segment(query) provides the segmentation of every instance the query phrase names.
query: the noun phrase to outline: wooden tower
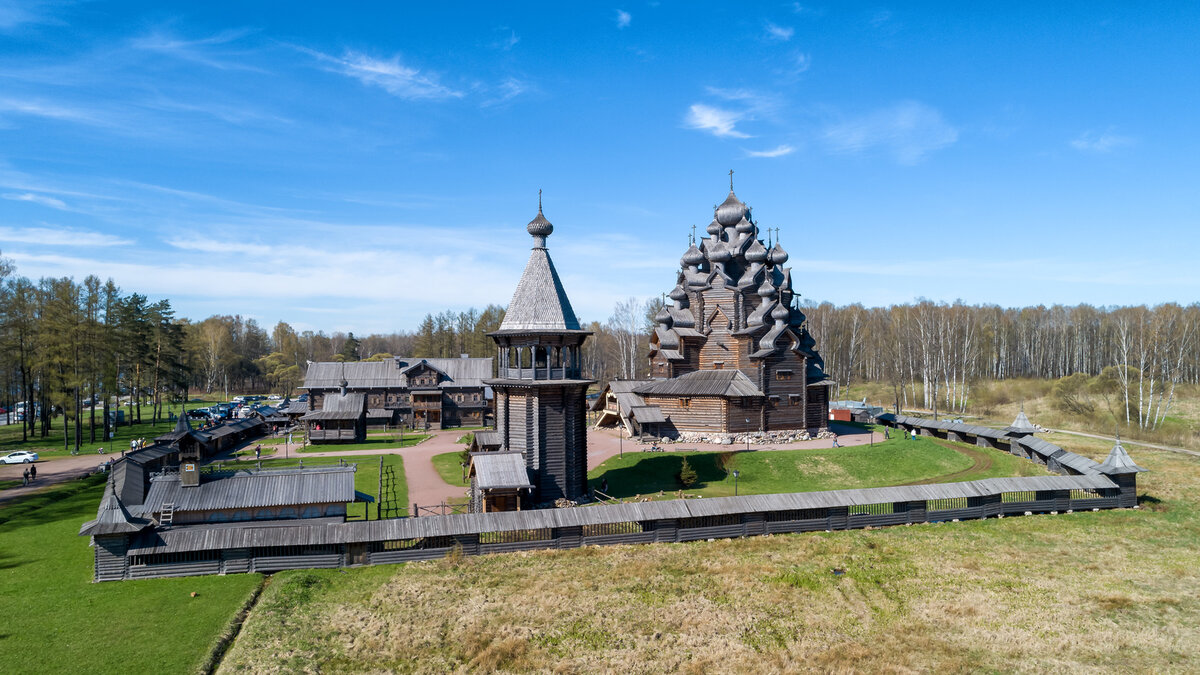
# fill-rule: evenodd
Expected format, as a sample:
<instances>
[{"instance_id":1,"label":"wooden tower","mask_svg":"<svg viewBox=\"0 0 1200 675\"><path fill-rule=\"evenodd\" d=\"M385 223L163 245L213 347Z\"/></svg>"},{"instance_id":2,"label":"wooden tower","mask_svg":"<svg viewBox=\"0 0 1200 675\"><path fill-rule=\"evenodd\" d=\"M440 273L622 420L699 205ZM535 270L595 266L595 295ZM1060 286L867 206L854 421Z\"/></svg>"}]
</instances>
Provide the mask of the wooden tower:
<instances>
[{"instance_id":1,"label":"wooden tower","mask_svg":"<svg viewBox=\"0 0 1200 675\"><path fill-rule=\"evenodd\" d=\"M594 382L581 377L581 345L591 333L581 329L546 248L546 241L554 227L543 215L539 197L539 213L526 227L535 245L499 330L489 334L497 344L498 378L485 381L495 392L496 424L502 450L522 452L534 488L533 503L548 503L560 498L575 500L586 493L587 452L585 399L587 387Z\"/></svg>"}]
</instances>

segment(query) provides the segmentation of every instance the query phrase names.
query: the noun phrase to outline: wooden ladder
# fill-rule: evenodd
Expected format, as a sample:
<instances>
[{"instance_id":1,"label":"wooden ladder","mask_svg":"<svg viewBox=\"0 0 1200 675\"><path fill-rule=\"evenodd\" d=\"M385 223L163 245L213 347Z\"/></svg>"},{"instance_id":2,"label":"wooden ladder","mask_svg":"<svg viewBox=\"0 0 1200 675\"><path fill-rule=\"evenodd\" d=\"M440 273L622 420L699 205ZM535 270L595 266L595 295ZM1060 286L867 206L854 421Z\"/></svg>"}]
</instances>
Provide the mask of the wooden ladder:
<instances>
[{"instance_id":1,"label":"wooden ladder","mask_svg":"<svg viewBox=\"0 0 1200 675\"><path fill-rule=\"evenodd\" d=\"M162 507L160 522L161 525L172 525L173 521L174 503L164 503Z\"/></svg>"}]
</instances>

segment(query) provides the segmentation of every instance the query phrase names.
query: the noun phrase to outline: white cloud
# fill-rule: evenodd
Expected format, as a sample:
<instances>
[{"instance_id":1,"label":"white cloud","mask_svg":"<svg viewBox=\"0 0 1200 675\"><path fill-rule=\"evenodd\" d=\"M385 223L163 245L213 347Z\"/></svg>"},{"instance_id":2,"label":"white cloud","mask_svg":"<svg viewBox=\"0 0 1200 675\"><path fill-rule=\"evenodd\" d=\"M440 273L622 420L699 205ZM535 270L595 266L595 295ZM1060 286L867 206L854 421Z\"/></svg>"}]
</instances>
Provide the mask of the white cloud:
<instances>
[{"instance_id":1,"label":"white cloud","mask_svg":"<svg viewBox=\"0 0 1200 675\"><path fill-rule=\"evenodd\" d=\"M31 100L5 99L0 99L0 113L5 111L29 116L101 126L112 126L109 122L87 110L57 104Z\"/></svg>"},{"instance_id":2,"label":"white cloud","mask_svg":"<svg viewBox=\"0 0 1200 675\"><path fill-rule=\"evenodd\" d=\"M500 26L495 31L509 34L503 36L492 44L492 47L506 51L510 50L520 42L520 37L510 28L506 26Z\"/></svg>"},{"instance_id":3,"label":"white cloud","mask_svg":"<svg viewBox=\"0 0 1200 675\"><path fill-rule=\"evenodd\" d=\"M755 151L749 150L745 151L747 157L756 158L772 158L784 156L792 153L796 150L792 145L782 144L775 148L767 150Z\"/></svg>"},{"instance_id":4,"label":"white cloud","mask_svg":"<svg viewBox=\"0 0 1200 675\"><path fill-rule=\"evenodd\" d=\"M251 31L247 29L223 30L206 38L186 39L175 36L163 31L157 31L133 40L130 44L134 48L197 63L222 70L246 70L262 72L260 69L248 64L244 54L228 51L221 53L221 48L248 35Z\"/></svg>"},{"instance_id":5,"label":"white cloud","mask_svg":"<svg viewBox=\"0 0 1200 675\"><path fill-rule=\"evenodd\" d=\"M0 198L15 201L22 201L34 203L60 210L69 210L69 208L63 200L27 192L25 193L10 193L0 194Z\"/></svg>"},{"instance_id":6,"label":"white cloud","mask_svg":"<svg viewBox=\"0 0 1200 675\"><path fill-rule=\"evenodd\" d=\"M627 28L631 23L632 18L630 13L620 9L616 9L616 24L619 29Z\"/></svg>"},{"instance_id":7,"label":"white cloud","mask_svg":"<svg viewBox=\"0 0 1200 675\"><path fill-rule=\"evenodd\" d=\"M735 129L736 123L744 117L744 113L717 108L703 104L694 104L690 107L684 123L690 128L703 131L707 131L718 137L745 138L750 138L750 136Z\"/></svg>"},{"instance_id":8,"label":"white cloud","mask_svg":"<svg viewBox=\"0 0 1200 675\"><path fill-rule=\"evenodd\" d=\"M782 26L767 21L765 28L768 39L780 41L788 41L794 36L794 28Z\"/></svg>"},{"instance_id":9,"label":"white cloud","mask_svg":"<svg viewBox=\"0 0 1200 675\"><path fill-rule=\"evenodd\" d=\"M414 100L436 100L463 97L463 93L441 83L437 75L425 73L418 69L402 64L398 55L388 59L379 59L354 51L348 51L341 57L336 57L313 50L301 48L305 52L329 65L330 70L357 79L366 85L377 86L400 98Z\"/></svg>"},{"instance_id":10,"label":"white cloud","mask_svg":"<svg viewBox=\"0 0 1200 675\"><path fill-rule=\"evenodd\" d=\"M508 77L495 87L493 93L492 97L484 101L481 105L486 106L491 106L507 102L525 93L531 89L531 86L526 82L513 77Z\"/></svg>"},{"instance_id":11,"label":"white cloud","mask_svg":"<svg viewBox=\"0 0 1200 675\"><path fill-rule=\"evenodd\" d=\"M106 247L128 245L132 241L112 235L67 228L33 227L27 227L19 228L0 226L0 241L55 246Z\"/></svg>"},{"instance_id":12,"label":"white cloud","mask_svg":"<svg viewBox=\"0 0 1200 675\"><path fill-rule=\"evenodd\" d=\"M1101 154L1109 153L1118 148L1134 145L1135 139L1125 136L1118 135L1110 129L1103 132L1087 131L1069 142L1072 147L1080 151Z\"/></svg>"},{"instance_id":13,"label":"white cloud","mask_svg":"<svg viewBox=\"0 0 1200 675\"><path fill-rule=\"evenodd\" d=\"M856 153L877 147L886 148L900 164L914 164L920 161L929 153L952 144L958 140L958 130L946 122L938 110L916 101L906 101L861 117L828 125L822 133L823 140L835 152Z\"/></svg>"}]
</instances>

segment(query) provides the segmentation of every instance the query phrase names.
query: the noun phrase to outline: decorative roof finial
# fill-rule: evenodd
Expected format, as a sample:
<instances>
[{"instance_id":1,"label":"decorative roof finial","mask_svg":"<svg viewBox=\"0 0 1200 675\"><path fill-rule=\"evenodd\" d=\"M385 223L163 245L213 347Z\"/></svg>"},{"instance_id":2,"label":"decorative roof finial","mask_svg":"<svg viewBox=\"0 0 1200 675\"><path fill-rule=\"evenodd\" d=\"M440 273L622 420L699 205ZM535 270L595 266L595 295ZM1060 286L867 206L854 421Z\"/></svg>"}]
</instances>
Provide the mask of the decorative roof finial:
<instances>
[{"instance_id":1,"label":"decorative roof finial","mask_svg":"<svg viewBox=\"0 0 1200 675\"><path fill-rule=\"evenodd\" d=\"M693 224L691 227L691 233L689 237L689 243L690 245L695 243L695 234L696 226Z\"/></svg>"},{"instance_id":2,"label":"decorative roof finial","mask_svg":"<svg viewBox=\"0 0 1200 675\"><path fill-rule=\"evenodd\" d=\"M729 173L730 179L730 189L732 193L733 191L733 178L734 170L730 169Z\"/></svg>"},{"instance_id":3,"label":"decorative roof finial","mask_svg":"<svg viewBox=\"0 0 1200 675\"><path fill-rule=\"evenodd\" d=\"M542 189L539 189L538 194L539 192L539 213L543 212L542 211Z\"/></svg>"}]
</instances>

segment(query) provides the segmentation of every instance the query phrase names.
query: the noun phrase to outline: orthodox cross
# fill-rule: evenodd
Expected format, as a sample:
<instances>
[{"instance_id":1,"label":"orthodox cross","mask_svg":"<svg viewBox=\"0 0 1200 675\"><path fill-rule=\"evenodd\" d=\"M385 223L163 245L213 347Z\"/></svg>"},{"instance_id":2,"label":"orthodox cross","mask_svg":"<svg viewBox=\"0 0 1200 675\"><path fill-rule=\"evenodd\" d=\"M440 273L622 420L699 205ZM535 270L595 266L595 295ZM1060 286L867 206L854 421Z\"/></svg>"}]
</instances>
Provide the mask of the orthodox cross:
<instances>
[{"instance_id":1,"label":"orthodox cross","mask_svg":"<svg viewBox=\"0 0 1200 675\"><path fill-rule=\"evenodd\" d=\"M691 233L689 241L689 244L694 244L695 242L695 234L696 226L693 224L691 227Z\"/></svg>"},{"instance_id":2,"label":"orthodox cross","mask_svg":"<svg viewBox=\"0 0 1200 675\"><path fill-rule=\"evenodd\" d=\"M730 185L731 193L733 190L733 178L734 170L731 169L729 172L730 180Z\"/></svg>"},{"instance_id":3,"label":"orthodox cross","mask_svg":"<svg viewBox=\"0 0 1200 675\"><path fill-rule=\"evenodd\" d=\"M779 237L780 228L776 227L775 229L774 227L775 235L775 242L778 243L780 236Z\"/></svg>"},{"instance_id":4,"label":"orthodox cross","mask_svg":"<svg viewBox=\"0 0 1200 675\"><path fill-rule=\"evenodd\" d=\"M539 213L543 212L542 211L542 191L543 190L539 189Z\"/></svg>"}]
</instances>

